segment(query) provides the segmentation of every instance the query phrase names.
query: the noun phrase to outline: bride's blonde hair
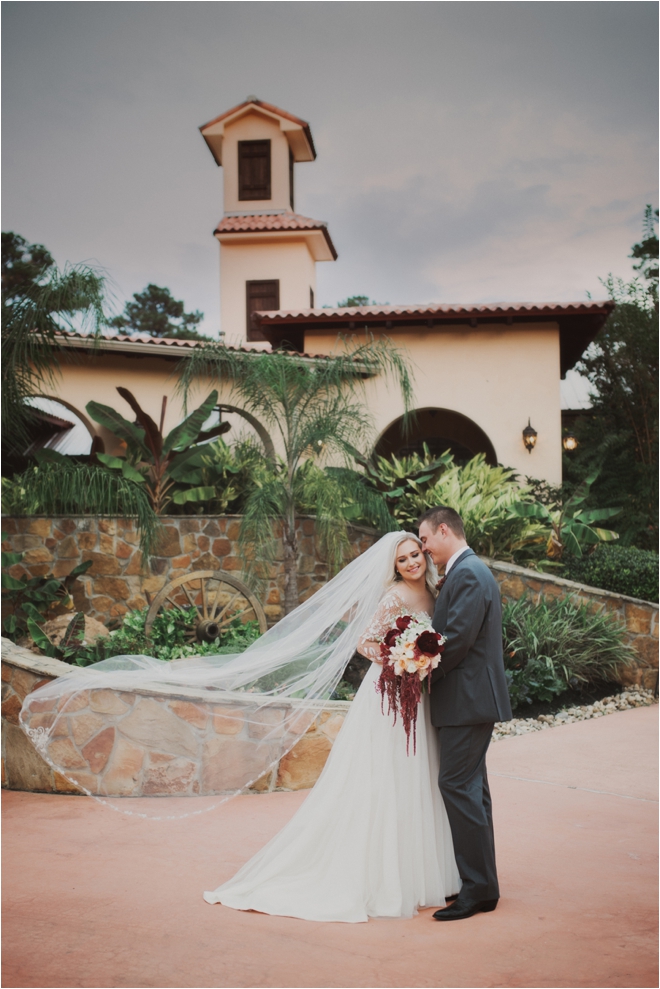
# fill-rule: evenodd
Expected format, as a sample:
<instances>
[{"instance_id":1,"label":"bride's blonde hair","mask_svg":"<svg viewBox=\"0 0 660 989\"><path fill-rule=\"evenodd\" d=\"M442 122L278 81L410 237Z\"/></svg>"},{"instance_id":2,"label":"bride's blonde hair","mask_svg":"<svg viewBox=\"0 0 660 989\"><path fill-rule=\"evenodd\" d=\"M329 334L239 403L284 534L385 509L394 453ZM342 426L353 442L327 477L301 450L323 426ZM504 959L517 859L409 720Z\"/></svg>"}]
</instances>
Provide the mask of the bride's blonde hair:
<instances>
[{"instance_id":1,"label":"bride's blonde hair","mask_svg":"<svg viewBox=\"0 0 660 989\"><path fill-rule=\"evenodd\" d=\"M435 599L438 593L436 586L439 578L437 570L434 563L428 555L424 553L422 543L418 536L410 532L399 533L401 537L393 546L389 570L389 577L386 583L387 590L403 579L396 568L396 561L399 546L404 542L410 540L414 541L422 551L425 558L426 564L425 582L428 589Z\"/></svg>"}]
</instances>

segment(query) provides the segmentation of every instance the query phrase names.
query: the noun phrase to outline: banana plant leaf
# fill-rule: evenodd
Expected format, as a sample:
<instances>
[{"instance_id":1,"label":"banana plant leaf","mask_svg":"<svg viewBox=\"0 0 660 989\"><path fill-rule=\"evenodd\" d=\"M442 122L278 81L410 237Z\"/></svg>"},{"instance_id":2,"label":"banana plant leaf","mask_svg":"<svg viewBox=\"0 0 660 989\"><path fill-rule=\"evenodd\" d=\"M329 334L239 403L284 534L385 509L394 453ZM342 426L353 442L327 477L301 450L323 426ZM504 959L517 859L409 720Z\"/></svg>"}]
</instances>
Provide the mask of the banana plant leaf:
<instances>
[{"instance_id":1,"label":"banana plant leaf","mask_svg":"<svg viewBox=\"0 0 660 989\"><path fill-rule=\"evenodd\" d=\"M21 553L14 553L2 551L1 556L1 564L2 568L11 567L22 560L23 554Z\"/></svg>"},{"instance_id":2,"label":"banana plant leaf","mask_svg":"<svg viewBox=\"0 0 660 989\"><path fill-rule=\"evenodd\" d=\"M120 387L116 389L122 398L128 403L135 413L137 421L144 431L146 444L149 448L151 453L156 460L160 459L163 451L163 441L162 432L151 417L141 407L133 395L127 388ZM163 398L162 416L163 420L166 406L166 398Z\"/></svg>"},{"instance_id":3,"label":"banana plant leaf","mask_svg":"<svg viewBox=\"0 0 660 989\"><path fill-rule=\"evenodd\" d=\"M538 503L515 502L510 507L510 511L514 516L526 518L537 518L548 522L552 522L552 518L549 511L545 506Z\"/></svg>"},{"instance_id":4,"label":"banana plant leaf","mask_svg":"<svg viewBox=\"0 0 660 989\"><path fill-rule=\"evenodd\" d=\"M613 517L621 513L622 508L604 508L602 509L596 509L585 511L579 511L574 517L581 522L586 524L590 524L595 521L603 521Z\"/></svg>"},{"instance_id":5,"label":"banana plant leaf","mask_svg":"<svg viewBox=\"0 0 660 989\"><path fill-rule=\"evenodd\" d=\"M124 477L137 483L145 483L145 476L138 470L130 464L125 459L102 453L96 453L97 459L108 468L121 470Z\"/></svg>"},{"instance_id":6,"label":"banana plant leaf","mask_svg":"<svg viewBox=\"0 0 660 989\"><path fill-rule=\"evenodd\" d=\"M613 541L619 539L619 534L615 531L594 527L593 531L597 533L600 540L604 542L608 542Z\"/></svg>"},{"instance_id":7,"label":"banana plant leaf","mask_svg":"<svg viewBox=\"0 0 660 989\"><path fill-rule=\"evenodd\" d=\"M106 428L115 435L135 445L144 455L149 456L151 452L145 442L145 435L143 429L127 420L111 407L93 401L86 404L86 411L93 420Z\"/></svg>"},{"instance_id":8,"label":"banana plant leaf","mask_svg":"<svg viewBox=\"0 0 660 989\"><path fill-rule=\"evenodd\" d=\"M187 447L197 439L205 423L218 402L218 393L214 389L201 406L170 432L164 440L162 449L164 453L169 453L174 450ZM213 429L208 432L213 433Z\"/></svg>"},{"instance_id":9,"label":"banana plant leaf","mask_svg":"<svg viewBox=\"0 0 660 989\"><path fill-rule=\"evenodd\" d=\"M85 616L83 612L77 612L69 623L61 640L60 645L60 650L64 652L72 649L76 649L81 645L84 638L85 628Z\"/></svg>"},{"instance_id":10,"label":"banana plant leaf","mask_svg":"<svg viewBox=\"0 0 660 989\"><path fill-rule=\"evenodd\" d=\"M48 656L52 658L58 658L59 650L51 642L47 635L33 619L29 618L27 622L27 627L30 634L37 647L43 651Z\"/></svg>"},{"instance_id":11,"label":"banana plant leaf","mask_svg":"<svg viewBox=\"0 0 660 989\"><path fill-rule=\"evenodd\" d=\"M23 590L27 587L27 583L8 574L4 573L1 576L1 586L3 590Z\"/></svg>"},{"instance_id":12,"label":"banana plant leaf","mask_svg":"<svg viewBox=\"0 0 660 989\"><path fill-rule=\"evenodd\" d=\"M172 498L175 503L181 505L190 502L208 501L215 497L216 493L216 488L209 486L201 486L196 488L189 488L182 491L175 492Z\"/></svg>"}]
</instances>

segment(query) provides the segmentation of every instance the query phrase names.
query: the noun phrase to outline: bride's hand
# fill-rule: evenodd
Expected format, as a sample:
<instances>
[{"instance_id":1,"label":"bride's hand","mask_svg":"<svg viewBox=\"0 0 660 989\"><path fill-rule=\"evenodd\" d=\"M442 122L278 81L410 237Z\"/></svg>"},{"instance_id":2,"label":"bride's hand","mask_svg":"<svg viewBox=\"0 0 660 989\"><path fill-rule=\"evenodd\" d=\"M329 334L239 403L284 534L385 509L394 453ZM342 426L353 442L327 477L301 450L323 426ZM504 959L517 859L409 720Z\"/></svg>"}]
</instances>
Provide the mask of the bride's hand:
<instances>
[{"instance_id":1,"label":"bride's hand","mask_svg":"<svg viewBox=\"0 0 660 989\"><path fill-rule=\"evenodd\" d=\"M362 642L360 652L365 658L378 665L382 665L382 659L380 651L380 643L374 641Z\"/></svg>"}]
</instances>

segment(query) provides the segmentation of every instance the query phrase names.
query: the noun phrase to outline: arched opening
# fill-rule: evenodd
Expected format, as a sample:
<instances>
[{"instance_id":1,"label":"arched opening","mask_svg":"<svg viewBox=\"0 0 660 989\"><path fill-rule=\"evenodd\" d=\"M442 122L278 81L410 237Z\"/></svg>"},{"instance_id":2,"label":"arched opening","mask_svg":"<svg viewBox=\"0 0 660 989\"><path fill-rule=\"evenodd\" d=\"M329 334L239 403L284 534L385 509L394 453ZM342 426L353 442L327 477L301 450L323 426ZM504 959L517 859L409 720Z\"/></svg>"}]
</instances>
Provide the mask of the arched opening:
<instances>
[{"instance_id":1,"label":"arched opening","mask_svg":"<svg viewBox=\"0 0 660 989\"><path fill-rule=\"evenodd\" d=\"M50 449L66 455L77 456L85 456L89 454L96 434L93 425L86 415L62 398L53 398L43 394L26 399L29 405L36 410L36 417L30 430L32 441L24 453L25 457L42 448Z\"/></svg>"},{"instance_id":2,"label":"arched opening","mask_svg":"<svg viewBox=\"0 0 660 989\"><path fill-rule=\"evenodd\" d=\"M394 455L398 457L422 452L425 443L432 454L439 455L448 450L453 454L456 463L463 464L479 453L483 453L488 464L496 466L497 459L494 447L486 433L473 421L460 413L446 409L432 408L421 408L413 413L406 430L403 424L403 416L397 419L387 427L376 444L375 453L384 457Z\"/></svg>"}]
</instances>

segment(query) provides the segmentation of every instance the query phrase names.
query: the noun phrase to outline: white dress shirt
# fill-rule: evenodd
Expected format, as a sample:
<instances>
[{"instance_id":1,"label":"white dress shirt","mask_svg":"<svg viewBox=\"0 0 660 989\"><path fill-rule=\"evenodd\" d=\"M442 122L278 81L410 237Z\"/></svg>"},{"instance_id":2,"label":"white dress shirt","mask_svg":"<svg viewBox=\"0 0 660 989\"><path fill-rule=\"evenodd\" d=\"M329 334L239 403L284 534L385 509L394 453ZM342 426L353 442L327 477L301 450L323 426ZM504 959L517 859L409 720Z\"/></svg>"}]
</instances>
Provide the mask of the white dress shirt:
<instances>
[{"instance_id":1,"label":"white dress shirt","mask_svg":"<svg viewBox=\"0 0 660 989\"><path fill-rule=\"evenodd\" d=\"M451 568L456 561L469 547L465 546L460 549L451 556L447 563L445 567L444 576L446 578Z\"/></svg>"}]
</instances>

